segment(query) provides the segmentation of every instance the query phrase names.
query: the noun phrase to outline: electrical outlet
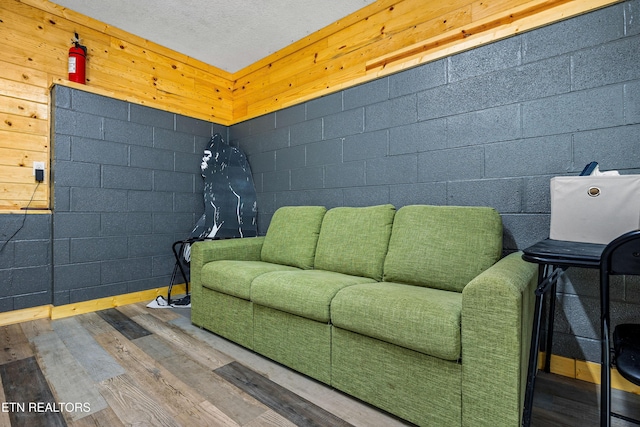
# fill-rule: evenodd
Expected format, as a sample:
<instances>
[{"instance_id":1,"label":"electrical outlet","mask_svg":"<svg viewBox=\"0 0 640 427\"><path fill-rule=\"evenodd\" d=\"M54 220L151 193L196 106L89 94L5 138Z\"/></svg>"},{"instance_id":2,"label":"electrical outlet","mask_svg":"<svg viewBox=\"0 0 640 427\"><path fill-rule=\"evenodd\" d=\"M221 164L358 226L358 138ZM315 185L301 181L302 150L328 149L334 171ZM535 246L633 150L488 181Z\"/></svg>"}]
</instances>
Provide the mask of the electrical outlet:
<instances>
[{"instance_id":1,"label":"electrical outlet","mask_svg":"<svg viewBox=\"0 0 640 427\"><path fill-rule=\"evenodd\" d=\"M42 182L44 179L45 162L33 162L33 174L38 182Z\"/></svg>"},{"instance_id":2,"label":"electrical outlet","mask_svg":"<svg viewBox=\"0 0 640 427\"><path fill-rule=\"evenodd\" d=\"M45 168L45 163L43 162L33 162L33 174L35 177L36 171L36 169L40 169L44 170Z\"/></svg>"}]
</instances>

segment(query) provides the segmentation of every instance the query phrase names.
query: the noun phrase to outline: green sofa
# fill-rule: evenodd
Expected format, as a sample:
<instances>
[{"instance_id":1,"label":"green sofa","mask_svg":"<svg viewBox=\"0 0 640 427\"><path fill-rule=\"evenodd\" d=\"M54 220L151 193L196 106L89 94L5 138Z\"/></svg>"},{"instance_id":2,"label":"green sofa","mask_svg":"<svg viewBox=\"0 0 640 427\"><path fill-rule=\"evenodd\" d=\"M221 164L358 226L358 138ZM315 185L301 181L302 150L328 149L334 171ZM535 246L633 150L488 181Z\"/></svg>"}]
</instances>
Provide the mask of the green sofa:
<instances>
[{"instance_id":1,"label":"green sofa","mask_svg":"<svg viewBox=\"0 0 640 427\"><path fill-rule=\"evenodd\" d=\"M275 212L265 236L194 243L191 256L192 322L280 363L418 425L443 426L516 426L520 424L525 387L537 267L522 260L519 252L502 257L502 224L500 215L492 208L414 205L395 209L391 204L359 208L341 207L328 210L318 206L282 207Z\"/></svg>"}]
</instances>

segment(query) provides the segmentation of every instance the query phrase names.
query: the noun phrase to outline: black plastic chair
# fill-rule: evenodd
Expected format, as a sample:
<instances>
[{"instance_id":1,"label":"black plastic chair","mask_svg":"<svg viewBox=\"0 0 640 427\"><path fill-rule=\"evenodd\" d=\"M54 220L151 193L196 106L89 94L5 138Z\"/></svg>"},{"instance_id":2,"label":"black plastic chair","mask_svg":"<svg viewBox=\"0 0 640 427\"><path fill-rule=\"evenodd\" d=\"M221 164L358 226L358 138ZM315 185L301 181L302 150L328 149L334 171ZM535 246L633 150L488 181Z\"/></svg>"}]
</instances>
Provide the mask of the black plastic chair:
<instances>
[{"instance_id":1,"label":"black plastic chair","mask_svg":"<svg viewBox=\"0 0 640 427\"><path fill-rule=\"evenodd\" d=\"M614 346L614 361L618 371L625 379L637 385L640 385L640 324L621 324L616 327L613 334Z\"/></svg>"},{"instance_id":2,"label":"black plastic chair","mask_svg":"<svg viewBox=\"0 0 640 427\"><path fill-rule=\"evenodd\" d=\"M600 274L601 309L601 343L602 347L601 384L601 426L610 427L611 405L611 380L610 375L611 359L609 305L609 277L613 275L640 275L640 229L626 233L609 243L604 250L601 257ZM626 379L637 385L640 385L640 324L621 324L616 326L613 333L614 349L614 362L620 374Z\"/></svg>"}]
</instances>

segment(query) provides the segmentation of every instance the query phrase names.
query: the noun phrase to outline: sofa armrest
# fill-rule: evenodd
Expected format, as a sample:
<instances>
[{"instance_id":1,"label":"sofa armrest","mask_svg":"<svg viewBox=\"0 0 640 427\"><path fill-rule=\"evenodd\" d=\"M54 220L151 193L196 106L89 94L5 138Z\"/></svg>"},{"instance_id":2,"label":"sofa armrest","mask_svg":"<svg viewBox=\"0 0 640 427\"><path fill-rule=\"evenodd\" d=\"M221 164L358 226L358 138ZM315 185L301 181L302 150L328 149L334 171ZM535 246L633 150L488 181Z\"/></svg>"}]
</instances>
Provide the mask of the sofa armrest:
<instances>
[{"instance_id":1,"label":"sofa armrest","mask_svg":"<svg viewBox=\"0 0 640 427\"><path fill-rule=\"evenodd\" d=\"M522 252L516 252L505 257L471 281L463 290L462 315L461 323L463 380L462 384L463 426L519 426L521 420L526 380L535 297L534 292L537 282L537 265L522 261Z\"/></svg>"},{"instance_id":2,"label":"sofa armrest","mask_svg":"<svg viewBox=\"0 0 640 427\"><path fill-rule=\"evenodd\" d=\"M236 260L259 261L261 258L261 251L264 240L264 236L258 237L201 241L193 244L191 250L190 272L191 276L191 287L192 299L197 299L201 291L201 270L204 265L209 262L219 260Z\"/></svg>"}]
</instances>

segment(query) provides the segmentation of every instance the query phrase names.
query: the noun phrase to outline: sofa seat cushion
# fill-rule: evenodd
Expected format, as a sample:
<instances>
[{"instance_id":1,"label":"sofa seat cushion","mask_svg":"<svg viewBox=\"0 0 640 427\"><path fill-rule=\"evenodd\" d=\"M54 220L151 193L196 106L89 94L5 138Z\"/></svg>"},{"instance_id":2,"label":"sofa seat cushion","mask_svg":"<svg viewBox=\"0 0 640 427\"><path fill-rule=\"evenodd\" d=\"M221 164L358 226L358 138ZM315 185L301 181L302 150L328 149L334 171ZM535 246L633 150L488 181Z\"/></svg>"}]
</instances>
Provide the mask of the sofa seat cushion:
<instances>
[{"instance_id":1,"label":"sofa seat cushion","mask_svg":"<svg viewBox=\"0 0 640 427\"><path fill-rule=\"evenodd\" d=\"M280 271L264 274L256 278L251 285L251 299L254 303L303 317L321 322L329 323L330 317L330 302L337 292L346 287L363 283L375 282L371 279L320 270L307 270L303 271Z\"/></svg>"},{"instance_id":2,"label":"sofa seat cushion","mask_svg":"<svg viewBox=\"0 0 640 427\"><path fill-rule=\"evenodd\" d=\"M363 207L339 207L331 209L325 214L317 244L315 259L315 269L333 271L356 276L368 277L378 281L382 279L383 265L388 246L395 210L391 204L377 206Z\"/></svg>"},{"instance_id":3,"label":"sofa seat cushion","mask_svg":"<svg viewBox=\"0 0 640 427\"><path fill-rule=\"evenodd\" d=\"M459 360L461 353L461 320L462 298L461 293L396 283L379 283L355 285L340 290L334 298L331 305L331 320L334 326L446 360Z\"/></svg>"},{"instance_id":4,"label":"sofa seat cushion","mask_svg":"<svg viewBox=\"0 0 640 427\"><path fill-rule=\"evenodd\" d=\"M283 271L300 270L293 267L259 261L248 261L220 260L207 263L202 267L201 276L202 286L219 292L248 300L250 299L250 290L252 281L257 277L263 274L276 271Z\"/></svg>"},{"instance_id":5,"label":"sofa seat cushion","mask_svg":"<svg viewBox=\"0 0 640 427\"><path fill-rule=\"evenodd\" d=\"M280 208L274 213L265 236L261 254L261 260L274 263L288 265L305 269L313 268L316 246L326 208L321 206L286 206Z\"/></svg>"}]
</instances>

